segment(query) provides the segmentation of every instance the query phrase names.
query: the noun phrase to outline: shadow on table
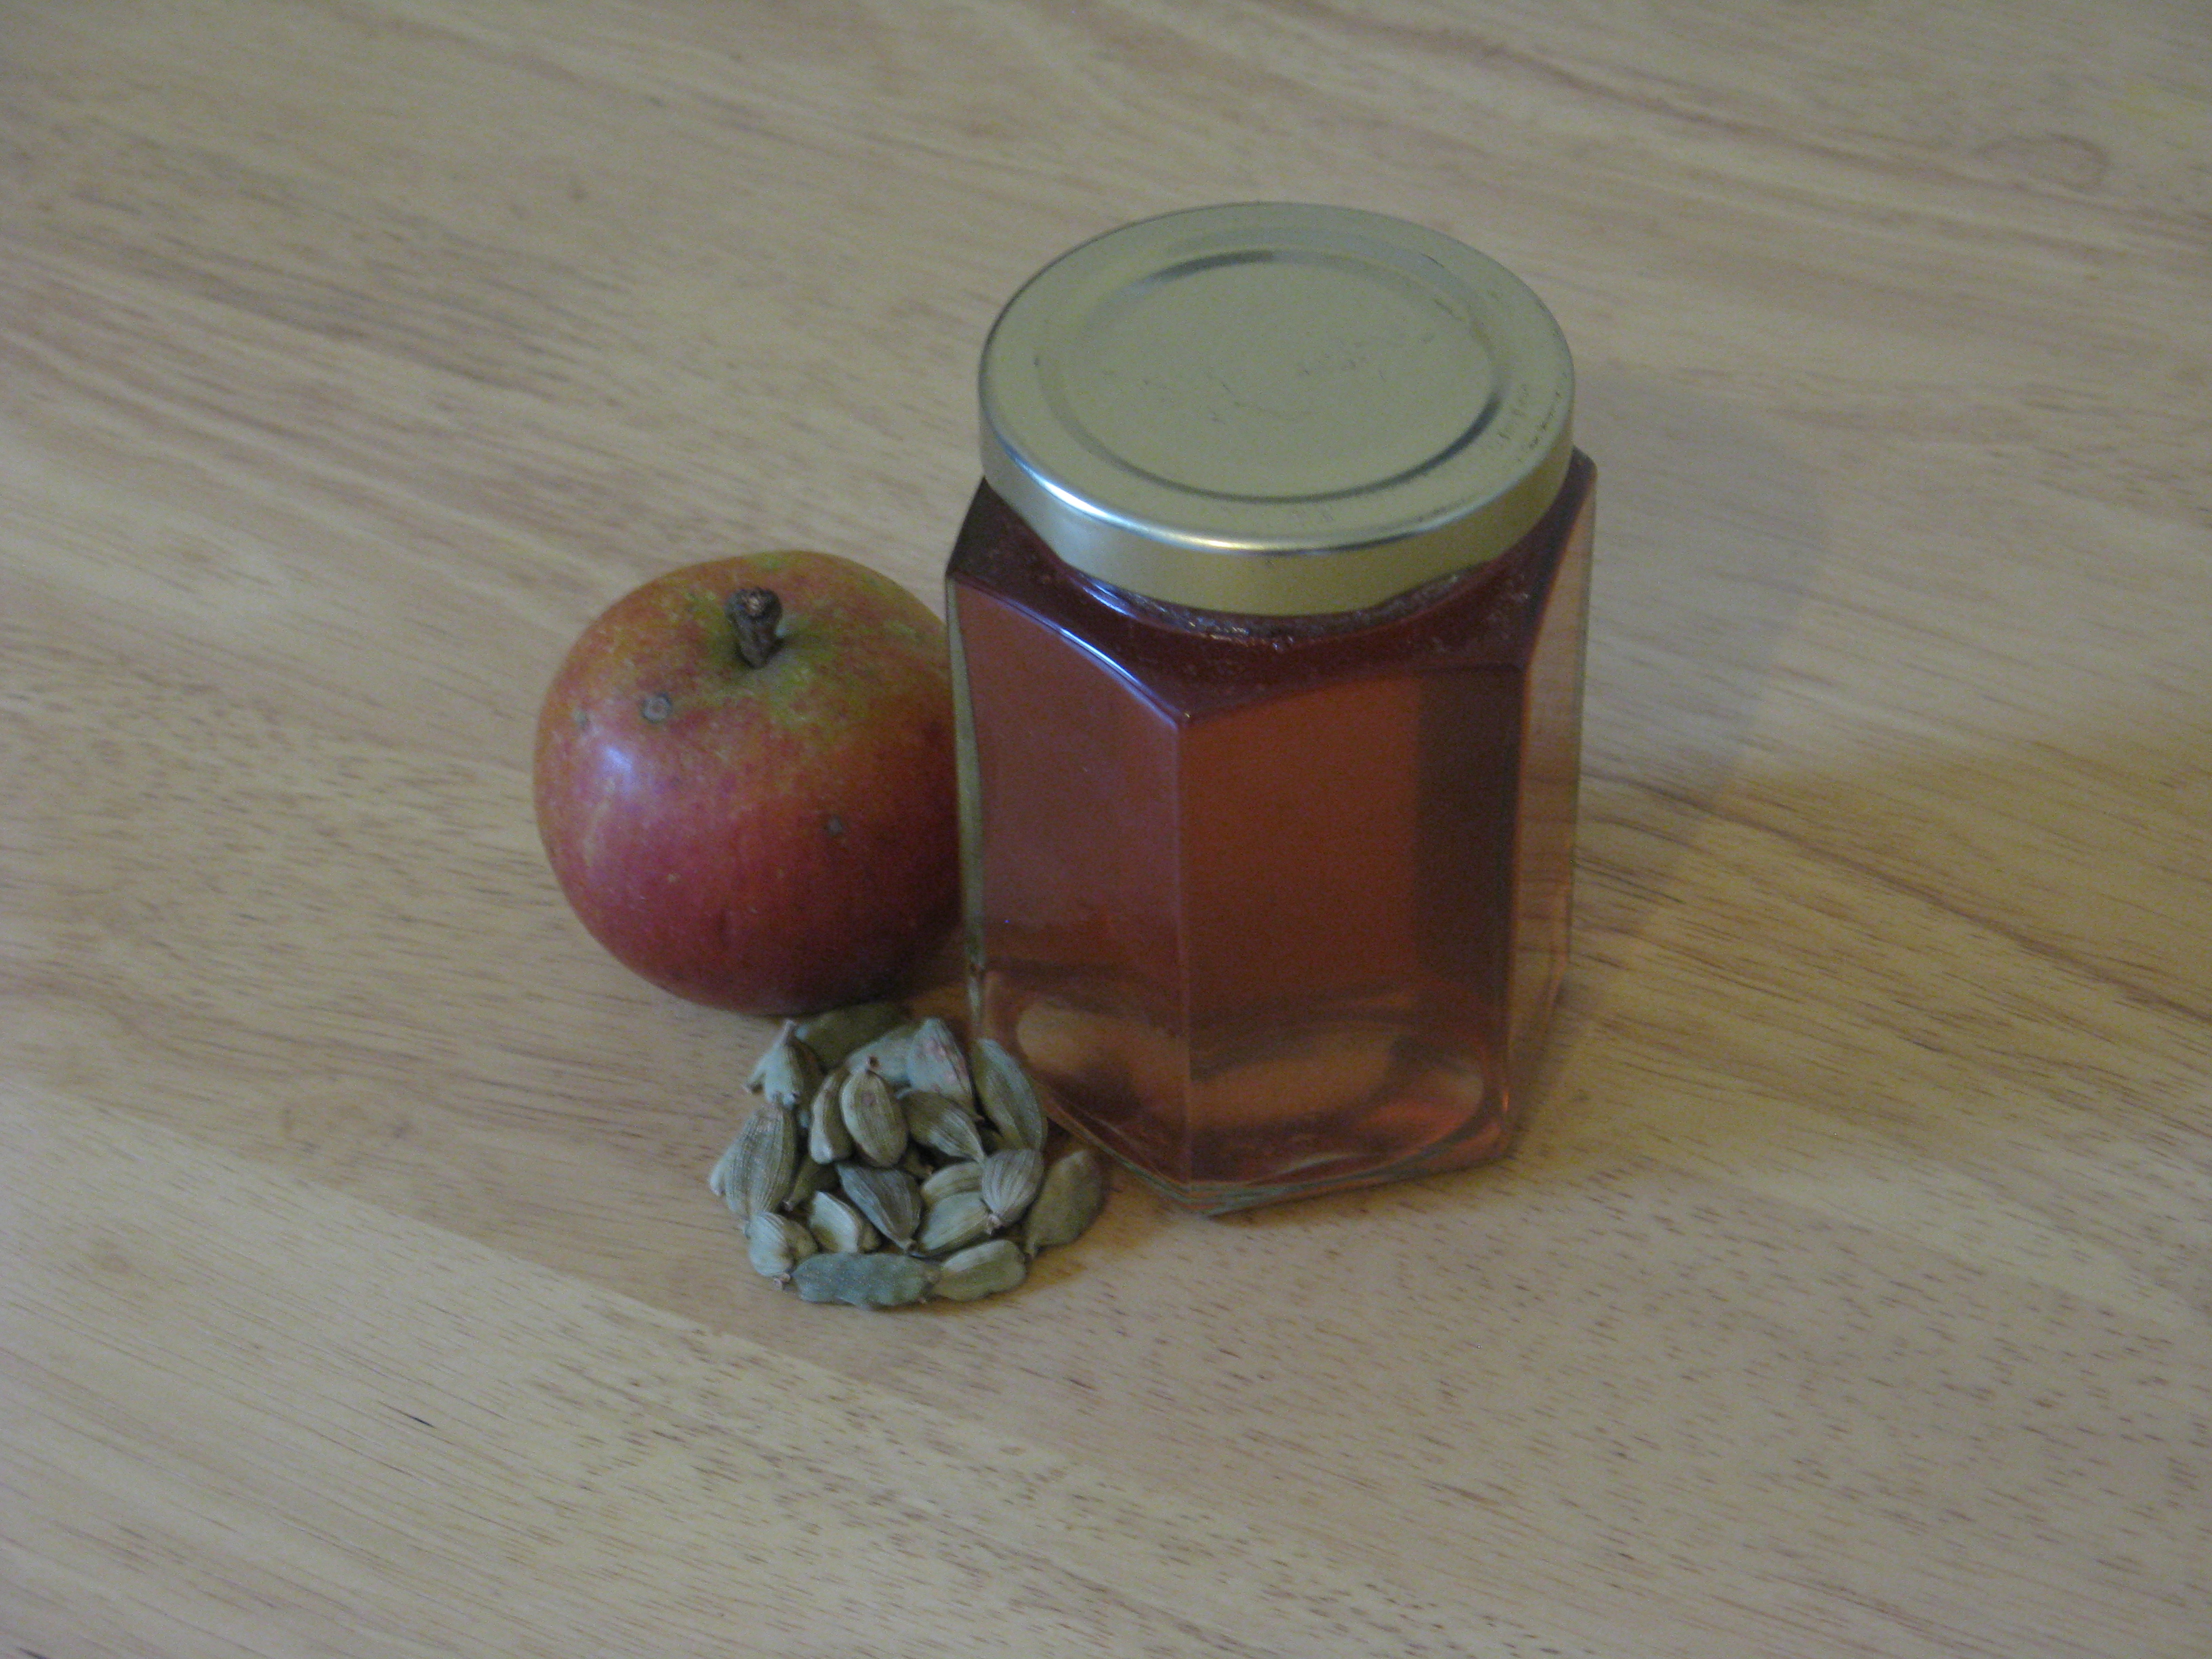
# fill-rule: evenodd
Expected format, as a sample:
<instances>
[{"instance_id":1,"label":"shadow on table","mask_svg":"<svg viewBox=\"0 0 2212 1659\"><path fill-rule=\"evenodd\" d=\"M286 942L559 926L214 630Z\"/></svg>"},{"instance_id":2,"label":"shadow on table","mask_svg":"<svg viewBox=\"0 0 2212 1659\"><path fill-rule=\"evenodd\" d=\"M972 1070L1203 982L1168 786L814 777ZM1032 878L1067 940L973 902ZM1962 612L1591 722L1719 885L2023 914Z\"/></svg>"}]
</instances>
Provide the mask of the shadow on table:
<instances>
[{"instance_id":1,"label":"shadow on table","mask_svg":"<svg viewBox=\"0 0 2212 1659\"><path fill-rule=\"evenodd\" d=\"M2066 1134L2065 1091L2148 1133L2182 1111L2172 1021L2212 1018L2212 974L2178 918L2199 903L2212 847L2212 736L2194 706L2127 730L2051 728L2007 742L1899 740L1892 753L1826 764L1753 744L1761 702L1832 551L1812 476L1744 412L1618 371L1599 371L1583 386L1583 441L1601 464L1574 964L1554 1036L1533 1089L1534 1129L1506 1165L1417 1183L1399 1200L1360 1193L1254 1213L1249 1224L1289 1224L1332 1206L1464 1201L1486 1182L1543 1182L1662 1140L1723 1161L1759 1155L1729 1142L1731 1121L1758 1139L1756 1102L1823 1115L1864 1136L1921 1139L1988 1115L1990 1091L2035 1094L2050 1109L2021 1108L2016 1127L2033 1137ZM1698 1106L1708 1089L1731 1093L1749 1116Z\"/></svg>"},{"instance_id":2,"label":"shadow on table","mask_svg":"<svg viewBox=\"0 0 2212 1659\"><path fill-rule=\"evenodd\" d=\"M1579 392L1580 441L1600 459L1601 478L1587 688L1578 910L1586 932L1634 937L1672 885L1675 864L1736 773L1777 656L1830 553L1813 476L1746 411L1619 368L1589 374ZM1607 967L1586 958L1576 970L1581 997L1601 994Z\"/></svg>"}]
</instances>

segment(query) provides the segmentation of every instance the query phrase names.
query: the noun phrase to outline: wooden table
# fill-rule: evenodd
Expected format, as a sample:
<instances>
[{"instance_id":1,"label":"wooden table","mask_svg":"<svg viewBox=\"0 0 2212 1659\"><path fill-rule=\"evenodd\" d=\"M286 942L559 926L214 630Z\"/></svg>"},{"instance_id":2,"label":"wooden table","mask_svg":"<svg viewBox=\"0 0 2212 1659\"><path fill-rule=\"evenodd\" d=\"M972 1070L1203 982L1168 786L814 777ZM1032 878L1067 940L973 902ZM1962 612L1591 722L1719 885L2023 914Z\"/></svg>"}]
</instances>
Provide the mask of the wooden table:
<instances>
[{"instance_id":1,"label":"wooden table","mask_svg":"<svg viewBox=\"0 0 2212 1659\"><path fill-rule=\"evenodd\" d=\"M2212 1655L2212 32L2195 0L1889 8L1255 3L710 5L669 0L23 0L0 16L4 394L0 964L0 1650L25 1656L868 1655L2162 1656ZM1532 1136L1493 1170L1212 1222L1128 1191L1013 1298L888 1316L802 1305L757 1280L702 1181L766 1026L677 1003L626 975L570 920L537 849L527 774L536 704L565 641L615 594L660 568L748 546L809 544L866 558L930 600L975 471L971 370L995 308L1035 267L1089 234L1176 205L1283 196L1368 206L1434 224L1504 258L1547 299L1579 354L1581 437L1602 465L1577 969Z\"/></svg>"}]
</instances>

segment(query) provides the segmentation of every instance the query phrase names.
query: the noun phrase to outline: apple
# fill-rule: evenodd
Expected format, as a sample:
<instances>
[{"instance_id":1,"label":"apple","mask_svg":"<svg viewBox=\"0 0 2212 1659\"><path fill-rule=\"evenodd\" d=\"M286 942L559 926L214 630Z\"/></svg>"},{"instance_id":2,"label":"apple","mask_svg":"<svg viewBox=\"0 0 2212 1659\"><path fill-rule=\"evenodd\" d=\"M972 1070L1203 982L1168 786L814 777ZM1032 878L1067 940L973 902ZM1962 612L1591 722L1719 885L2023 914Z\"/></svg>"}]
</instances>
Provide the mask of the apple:
<instances>
[{"instance_id":1,"label":"apple","mask_svg":"<svg viewBox=\"0 0 2212 1659\"><path fill-rule=\"evenodd\" d=\"M763 1015L797 1014L865 1000L896 986L940 944L957 908L958 858L950 670L943 624L904 588L858 562L823 553L784 550L723 558L664 574L614 603L575 641L550 688L538 723L534 760L536 813L545 850L565 895L589 933L622 963L654 984L701 1004Z\"/></svg>"}]
</instances>

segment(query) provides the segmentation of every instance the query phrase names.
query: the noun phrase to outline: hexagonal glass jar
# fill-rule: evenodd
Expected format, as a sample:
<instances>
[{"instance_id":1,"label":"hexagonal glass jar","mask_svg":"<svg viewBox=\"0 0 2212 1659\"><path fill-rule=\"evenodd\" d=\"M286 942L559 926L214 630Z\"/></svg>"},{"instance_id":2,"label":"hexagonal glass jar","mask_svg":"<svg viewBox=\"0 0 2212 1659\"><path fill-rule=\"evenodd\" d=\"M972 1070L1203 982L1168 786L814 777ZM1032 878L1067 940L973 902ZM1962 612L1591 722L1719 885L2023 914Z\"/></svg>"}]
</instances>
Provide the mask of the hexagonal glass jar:
<instances>
[{"instance_id":1,"label":"hexagonal glass jar","mask_svg":"<svg viewBox=\"0 0 2212 1659\"><path fill-rule=\"evenodd\" d=\"M1508 1146L1566 958L1594 469L1567 437L1572 370L1549 313L1504 269L1431 231L1345 210L1267 204L1179 213L1111 233L1048 267L1010 303L984 352L984 475L947 570L959 722L968 969L975 1024L1025 1060L1066 1122L1180 1202L1218 1211L1467 1165Z\"/></svg>"}]
</instances>

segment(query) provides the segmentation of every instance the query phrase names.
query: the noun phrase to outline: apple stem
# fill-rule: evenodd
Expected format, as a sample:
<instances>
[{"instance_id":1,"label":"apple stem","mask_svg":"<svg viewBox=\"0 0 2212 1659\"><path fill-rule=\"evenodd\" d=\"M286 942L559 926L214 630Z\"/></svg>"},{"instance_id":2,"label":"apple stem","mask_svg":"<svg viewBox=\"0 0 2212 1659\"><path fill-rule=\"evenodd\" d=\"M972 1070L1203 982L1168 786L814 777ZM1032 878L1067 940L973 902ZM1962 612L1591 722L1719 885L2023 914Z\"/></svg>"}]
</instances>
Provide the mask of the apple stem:
<instances>
[{"instance_id":1,"label":"apple stem","mask_svg":"<svg viewBox=\"0 0 2212 1659\"><path fill-rule=\"evenodd\" d=\"M725 611L734 629L739 654L748 667L757 669L765 665L778 647L777 628L782 611L778 595L767 588L750 587L735 591L726 603Z\"/></svg>"}]
</instances>

